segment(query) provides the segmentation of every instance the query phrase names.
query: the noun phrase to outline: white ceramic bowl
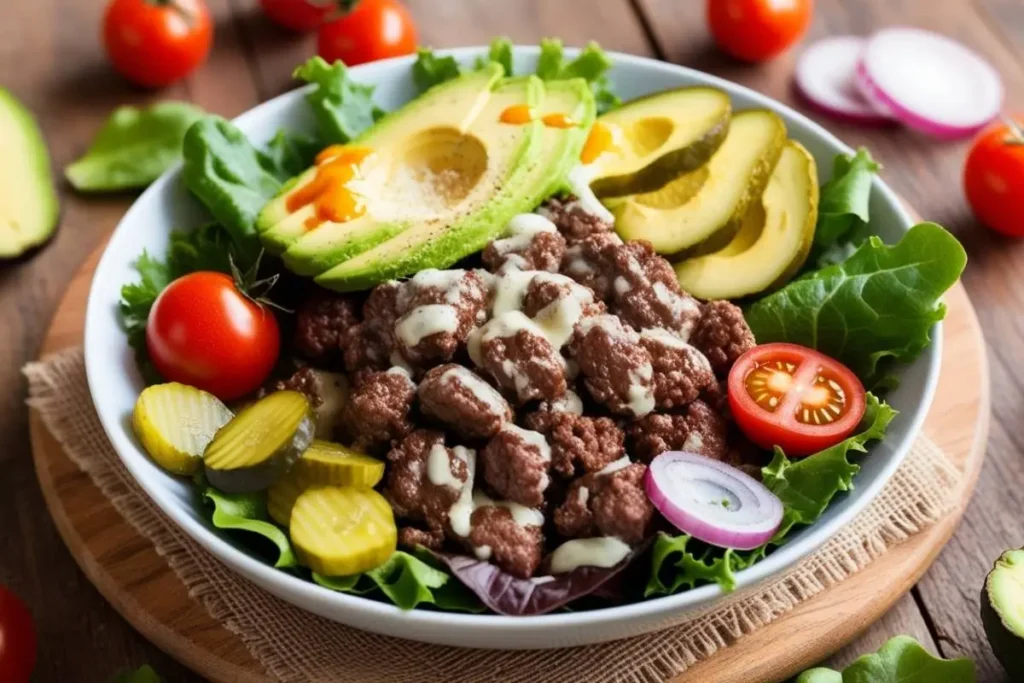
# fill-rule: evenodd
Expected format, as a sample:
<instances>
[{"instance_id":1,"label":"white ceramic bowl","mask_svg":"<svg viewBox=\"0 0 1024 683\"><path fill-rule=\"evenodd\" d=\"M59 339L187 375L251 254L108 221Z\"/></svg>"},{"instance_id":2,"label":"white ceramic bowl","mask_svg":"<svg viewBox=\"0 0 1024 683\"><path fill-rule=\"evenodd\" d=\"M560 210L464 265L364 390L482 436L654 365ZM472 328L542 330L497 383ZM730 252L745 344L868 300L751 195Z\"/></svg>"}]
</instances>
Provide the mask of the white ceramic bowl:
<instances>
[{"instance_id":1,"label":"white ceramic bowl","mask_svg":"<svg viewBox=\"0 0 1024 683\"><path fill-rule=\"evenodd\" d=\"M709 585L677 595L593 611L522 617L456 614L422 610L404 611L385 603L330 591L268 566L213 529L196 506L190 482L166 474L147 457L132 434L129 417L143 384L117 320L119 287L138 278L131 265L143 249L162 255L171 230L199 225L206 217L201 205L187 194L178 168L160 178L133 205L119 224L100 262L90 291L85 330L85 348L89 385L101 422L121 459L145 491L184 532L228 566L270 592L309 611L358 628L416 640L459 646L512 649L560 647L600 642L664 628L723 595L717 586ZM741 590L775 575L815 550L869 503L904 458L932 400L940 363L941 328L935 327L932 344L916 362L902 371L900 388L888 397L900 413L884 442L871 447L852 492L840 495L816 524L792 534L791 541L758 564L736 575ZM712 85L730 93L735 110L757 107L770 108L782 116L792 137L804 144L816 159L822 182L829 177L834 155L851 150L818 125L797 112L750 89L690 69L635 56L614 53L610 76L616 92L625 100L664 89L697 84ZM311 131L313 123L300 90L282 95L249 111L234 121L255 144L265 144L280 127ZM416 94L410 76L410 58L400 58L353 68L356 80L377 85L376 98L385 109L395 109ZM876 178L871 201L872 228L885 240L893 243L910 227L911 219L892 190ZM516 71L534 70L538 50L533 46L515 49ZM463 48L449 52L468 65L484 48Z\"/></svg>"}]
</instances>

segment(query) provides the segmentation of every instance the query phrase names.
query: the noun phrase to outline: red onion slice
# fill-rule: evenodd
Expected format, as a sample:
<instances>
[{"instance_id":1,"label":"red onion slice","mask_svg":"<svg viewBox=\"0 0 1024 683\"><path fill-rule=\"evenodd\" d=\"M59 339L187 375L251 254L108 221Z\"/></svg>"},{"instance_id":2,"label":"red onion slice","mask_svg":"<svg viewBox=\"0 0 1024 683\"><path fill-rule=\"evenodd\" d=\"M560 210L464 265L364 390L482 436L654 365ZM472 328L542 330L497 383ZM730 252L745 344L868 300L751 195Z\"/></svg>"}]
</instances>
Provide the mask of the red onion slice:
<instances>
[{"instance_id":1,"label":"red onion slice","mask_svg":"<svg viewBox=\"0 0 1024 683\"><path fill-rule=\"evenodd\" d=\"M667 520L683 532L709 544L725 548L748 550L758 547L769 541L781 524L783 513L782 502L762 484L736 468L721 462L689 452L669 451L655 457L648 468L645 478L645 490L649 498Z\"/></svg>"},{"instance_id":2,"label":"red onion slice","mask_svg":"<svg viewBox=\"0 0 1024 683\"><path fill-rule=\"evenodd\" d=\"M855 78L860 91L877 111L891 114L912 128L943 139L952 139L972 135L998 116L1004 99L1004 88L998 72L979 55L954 40L932 32L913 28L889 28L878 32L868 39L857 67Z\"/></svg>"},{"instance_id":3,"label":"red onion slice","mask_svg":"<svg viewBox=\"0 0 1024 683\"><path fill-rule=\"evenodd\" d=\"M809 46L801 55L796 66L794 80L798 93L815 108L837 119L859 124L876 125L891 123L893 117L877 112L858 90L855 80L856 68L866 41L856 36L838 36L821 39Z\"/></svg>"}]
</instances>

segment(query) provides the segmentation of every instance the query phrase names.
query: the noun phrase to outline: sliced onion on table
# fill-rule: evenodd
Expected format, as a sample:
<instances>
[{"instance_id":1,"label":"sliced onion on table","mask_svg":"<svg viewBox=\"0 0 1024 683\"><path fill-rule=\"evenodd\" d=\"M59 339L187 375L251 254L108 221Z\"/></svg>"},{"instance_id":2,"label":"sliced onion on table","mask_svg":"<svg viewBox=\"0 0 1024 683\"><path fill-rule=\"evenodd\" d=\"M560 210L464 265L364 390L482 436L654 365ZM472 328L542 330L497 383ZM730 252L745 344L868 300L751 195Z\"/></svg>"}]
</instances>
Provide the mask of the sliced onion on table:
<instances>
[{"instance_id":1,"label":"sliced onion on table","mask_svg":"<svg viewBox=\"0 0 1024 683\"><path fill-rule=\"evenodd\" d=\"M652 460L645 477L645 489L648 497L665 518L683 532L709 544L725 548L747 550L755 548L770 540L781 524L783 513L782 502L762 484L736 468L721 462L689 452L671 451L659 455Z\"/></svg>"},{"instance_id":2,"label":"sliced onion on table","mask_svg":"<svg viewBox=\"0 0 1024 683\"><path fill-rule=\"evenodd\" d=\"M830 116L853 123L876 125L893 122L893 117L877 112L859 91L855 79L856 68L866 41L857 36L836 36L822 39L809 46L801 55L795 68L795 84L798 92L812 105Z\"/></svg>"},{"instance_id":3,"label":"sliced onion on table","mask_svg":"<svg viewBox=\"0 0 1024 683\"><path fill-rule=\"evenodd\" d=\"M890 114L912 128L937 137L951 139L972 135L998 115L1002 106L1004 91L998 72L980 56L954 40L932 32L911 28L891 28L880 31L869 38L865 46L856 70L856 82L862 94L877 111Z\"/></svg>"}]
</instances>

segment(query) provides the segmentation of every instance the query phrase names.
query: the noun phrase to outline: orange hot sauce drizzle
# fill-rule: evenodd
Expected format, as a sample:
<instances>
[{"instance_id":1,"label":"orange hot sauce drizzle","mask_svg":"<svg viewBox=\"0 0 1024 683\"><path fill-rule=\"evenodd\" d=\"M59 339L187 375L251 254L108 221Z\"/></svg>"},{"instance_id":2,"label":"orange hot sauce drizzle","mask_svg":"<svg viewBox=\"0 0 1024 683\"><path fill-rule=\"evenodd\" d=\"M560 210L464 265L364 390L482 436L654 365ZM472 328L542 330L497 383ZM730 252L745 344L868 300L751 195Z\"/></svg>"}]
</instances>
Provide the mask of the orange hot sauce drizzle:
<instances>
[{"instance_id":1,"label":"orange hot sauce drizzle","mask_svg":"<svg viewBox=\"0 0 1024 683\"><path fill-rule=\"evenodd\" d=\"M520 125L526 124L532 121L533 117L533 110L529 105L523 104L510 106L501 112L499 119L501 123Z\"/></svg>"},{"instance_id":2,"label":"orange hot sauce drizzle","mask_svg":"<svg viewBox=\"0 0 1024 683\"><path fill-rule=\"evenodd\" d=\"M578 122L569 116L563 113L551 113L542 117L542 121L545 126L553 128L569 128L578 125Z\"/></svg>"},{"instance_id":3,"label":"orange hot sauce drizzle","mask_svg":"<svg viewBox=\"0 0 1024 683\"><path fill-rule=\"evenodd\" d=\"M317 170L313 180L291 194L286 203L287 209L292 212L312 203L315 208L315 215L307 219L304 224L306 228L311 230L324 221L343 222L351 220L365 213L365 209L356 195L349 190L347 185L355 176L357 167L371 152L369 148L343 145L333 145L326 148L317 155L316 162Z\"/></svg>"},{"instance_id":4,"label":"orange hot sauce drizzle","mask_svg":"<svg viewBox=\"0 0 1024 683\"><path fill-rule=\"evenodd\" d=\"M613 139L611 131L608 126L600 122L595 122L588 135L581 152L580 157L580 161L585 165L593 163L598 157L613 146Z\"/></svg>"}]
</instances>

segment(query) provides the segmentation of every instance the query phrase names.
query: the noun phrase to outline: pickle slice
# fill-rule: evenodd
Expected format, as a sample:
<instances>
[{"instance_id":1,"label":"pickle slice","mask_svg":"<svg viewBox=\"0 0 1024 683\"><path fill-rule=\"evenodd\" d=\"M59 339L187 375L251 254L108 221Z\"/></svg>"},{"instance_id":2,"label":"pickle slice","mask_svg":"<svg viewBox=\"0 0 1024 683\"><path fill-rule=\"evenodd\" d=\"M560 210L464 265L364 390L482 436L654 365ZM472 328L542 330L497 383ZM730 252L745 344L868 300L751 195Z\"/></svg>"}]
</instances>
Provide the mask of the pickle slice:
<instances>
[{"instance_id":1,"label":"pickle slice","mask_svg":"<svg viewBox=\"0 0 1024 683\"><path fill-rule=\"evenodd\" d=\"M312 442L315 429L315 421L308 401L303 394L293 391L280 391L271 394L245 407L234 418L218 431L206 449L203 459L208 480L215 487L228 493L242 493L263 490L288 471Z\"/></svg>"},{"instance_id":2,"label":"pickle slice","mask_svg":"<svg viewBox=\"0 0 1024 683\"><path fill-rule=\"evenodd\" d=\"M267 488L267 512L273 521L286 528L290 525L291 514L295 503L299 496L309 487L302 484L298 475L297 467L293 467L291 471L279 478Z\"/></svg>"},{"instance_id":3,"label":"pickle slice","mask_svg":"<svg viewBox=\"0 0 1024 683\"><path fill-rule=\"evenodd\" d=\"M351 486L358 488L373 488L383 478L385 465L383 461L337 443L315 440L294 467L305 487L322 485Z\"/></svg>"},{"instance_id":4,"label":"pickle slice","mask_svg":"<svg viewBox=\"0 0 1024 683\"><path fill-rule=\"evenodd\" d=\"M387 561L397 548L397 531L391 507L382 495L371 489L329 486L309 488L299 496L291 512L290 533L293 546L301 563L310 569L324 576L347 576L367 571Z\"/></svg>"},{"instance_id":5,"label":"pickle slice","mask_svg":"<svg viewBox=\"0 0 1024 683\"><path fill-rule=\"evenodd\" d=\"M156 463L169 472L182 475L192 475L198 468L204 451L219 429L233 417L231 411L215 396L193 387L177 383L168 383L148 387L141 393L136 402L132 418L133 428L144 449Z\"/></svg>"}]
</instances>

